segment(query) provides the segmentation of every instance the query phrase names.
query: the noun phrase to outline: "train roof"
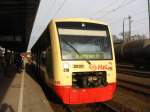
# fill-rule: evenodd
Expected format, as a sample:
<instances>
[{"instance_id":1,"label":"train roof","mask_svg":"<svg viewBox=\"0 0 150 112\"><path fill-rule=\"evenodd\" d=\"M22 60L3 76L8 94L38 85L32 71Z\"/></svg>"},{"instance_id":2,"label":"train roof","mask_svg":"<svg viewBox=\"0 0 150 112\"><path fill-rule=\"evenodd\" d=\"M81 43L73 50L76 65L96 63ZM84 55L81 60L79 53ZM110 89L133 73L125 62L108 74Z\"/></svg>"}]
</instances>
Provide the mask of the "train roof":
<instances>
[{"instance_id":1,"label":"train roof","mask_svg":"<svg viewBox=\"0 0 150 112\"><path fill-rule=\"evenodd\" d=\"M109 25L104 22L100 20L97 20L85 18L62 18L58 19L52 19L52 22L87 22L99 24L107 25Z\"/></svg>"}]
</instances>

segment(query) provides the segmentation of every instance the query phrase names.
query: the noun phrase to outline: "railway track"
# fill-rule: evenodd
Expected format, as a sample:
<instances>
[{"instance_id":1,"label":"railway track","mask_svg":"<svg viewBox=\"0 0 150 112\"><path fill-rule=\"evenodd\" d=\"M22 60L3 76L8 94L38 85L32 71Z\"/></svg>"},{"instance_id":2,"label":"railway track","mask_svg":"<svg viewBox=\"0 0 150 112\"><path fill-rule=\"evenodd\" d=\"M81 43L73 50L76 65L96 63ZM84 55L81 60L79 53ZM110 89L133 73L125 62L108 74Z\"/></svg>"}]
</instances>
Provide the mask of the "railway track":
<instances>
[{"instance_id":1,"label":"railway track","mask_svg":"<svg viewBox=\"0 0 150 112\"><path fill-rule=\"evenodd\" d=\"M117 65L117 73L122 73L127 74L134 75L139 77L150 78L150 70L148 71L149 70L139 69L136 68L132 65Z\"/></svg>"},{"instance_id":2,"label":"railway track","mask_svg":"<svg viewBox=\"0 0 150 112\"><path fill-rule=\"evenodd\" d=\"M120 112L120 111L115 109L115 108L110 105L106 103L90 103L92 104L87 104L73 105L65 105L64 109L67 110L64 112Z\"/></svg>"},{"instance_id":3,"label":"railway track","mask_svg":"<svg viewBox=\"0 0 150 112\"><path fill-rule=\"evenodd\" d=\"M120 112L120 110L118 110L111 105L107 103L103 103L102 105L107 108L110 109L108 112Z\"/></svg>"},{"instance_id":4,"label":"railway track","mask_svg":"<svg viewBox=\"0 0 150 112\"><path fill-rule=\"evenodd\" d=\"M150 95L150 87L148 85L144 85L136 83L123 80L118 79L118 86L128 89L129 89L136 92L141 93L145 95Z\"/></svg>"},{"instance_id":5,"label":"railway track","mask_svg":"<svg viewBox=\"0 0 150 112\"><path fill-rule=\"evenodd\" d=\"M118 86L128 89L129 89L136 92L141 93L145 95L150 95L150 71L138 70L136 70L134 66L130 65L131 66L123 65L119 65L117 68L118 77L117 78L117 82Z\"/></svg>"}]
</instances>

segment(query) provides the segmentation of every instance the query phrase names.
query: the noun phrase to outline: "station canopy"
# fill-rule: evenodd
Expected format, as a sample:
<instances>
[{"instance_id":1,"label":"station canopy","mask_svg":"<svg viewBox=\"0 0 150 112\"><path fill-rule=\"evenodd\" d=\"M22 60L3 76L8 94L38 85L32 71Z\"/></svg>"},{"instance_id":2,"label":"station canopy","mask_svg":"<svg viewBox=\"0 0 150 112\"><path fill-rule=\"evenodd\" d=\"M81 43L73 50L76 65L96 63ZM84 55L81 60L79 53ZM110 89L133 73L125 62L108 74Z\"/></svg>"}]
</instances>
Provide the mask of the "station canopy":
<instances>
[{"instance_id":1,"label":"station canopy","mask_svg":"<svg viewBox=\"0 0 150 112\"><path fill-rule=\"evenodd\" d=\"M21 52L26 51L29 39L29 37L33 24L34 19L36 14L37 8L40 1L38 0L0 0L0 46L6 48L10 50L15 51Z\"/></svg>"}]
</instances>

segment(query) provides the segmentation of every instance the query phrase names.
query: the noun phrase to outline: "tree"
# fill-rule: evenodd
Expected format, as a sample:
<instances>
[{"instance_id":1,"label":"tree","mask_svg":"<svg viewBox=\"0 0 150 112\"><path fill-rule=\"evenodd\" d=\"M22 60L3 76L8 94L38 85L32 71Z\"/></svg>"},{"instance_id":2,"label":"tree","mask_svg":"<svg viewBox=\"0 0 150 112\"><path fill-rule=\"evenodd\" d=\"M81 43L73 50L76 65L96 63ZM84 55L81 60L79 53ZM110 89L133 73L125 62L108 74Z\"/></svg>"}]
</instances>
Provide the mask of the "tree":
<instances>
[{"instance_id":1,"label":"tree","mask_svg":"<svg viewBox=\"0 0 150 112\"><path fill-rule=\"evenodd\" d=\"M146 35L143 34L143 35L138 34L132 35L130 39L129 38L129 32L124 32L124 42L130 41L133 40L141 40L146 39ZM123 38L123 33L121 33L120 34Z\"/></svg>"},{"instance_id":2,"label":"tree","mask_svg":"<svg viewBox=\"0 0 150 112\"><path fill-rule=\"evenodd\" d=\"M117 35L112 35L113 42L114 41L119 39Z\"/></svg>"},{"instance_id":3,"label":"tree","mask_svg":"<svg viewBox=\"0 0 150 112\"><path fill-rule=\"evenodd\" d=\"M113 43L122 43L122 39L121 39L116 35L112 35Z\"/></svg>"},{"instance_id":4,"label":"tree","mask_svg":"<svg viewBox=\"0 0 150 112\"><path fill-rule=\"evenodd\" d=\"M136 34L132 36L132 40L141 40L146 39L146 35L142 34L144 35Z\"/></svg>"}]
</instances>

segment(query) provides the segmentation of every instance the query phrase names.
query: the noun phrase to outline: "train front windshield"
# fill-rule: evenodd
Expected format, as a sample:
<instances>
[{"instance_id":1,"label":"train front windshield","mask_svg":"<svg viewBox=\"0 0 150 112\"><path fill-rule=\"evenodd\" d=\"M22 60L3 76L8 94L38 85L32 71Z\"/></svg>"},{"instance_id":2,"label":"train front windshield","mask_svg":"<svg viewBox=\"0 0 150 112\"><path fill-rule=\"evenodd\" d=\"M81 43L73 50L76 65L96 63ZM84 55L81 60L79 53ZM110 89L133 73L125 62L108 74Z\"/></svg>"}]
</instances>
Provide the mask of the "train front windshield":
<instances>
[{"instance_id":1,"label":"train front windshield","mask_svg":"<svg viewBox=\"0 0 150 112\"><path fill-rule=\"evenodd\" d=\"M81 28L69 28L63 27L58 28L58 30L60 42L61 52L63 61L64 60L82 60L86 59L91 60L102 60L107 59L105 60L112 59L112 50L111 46L110 37L108 33L108 29L105 28L101 29L80 29L83 27L81 23ZM84 23L83 25L85 25Z\"/></svg>"}]
</instances>

